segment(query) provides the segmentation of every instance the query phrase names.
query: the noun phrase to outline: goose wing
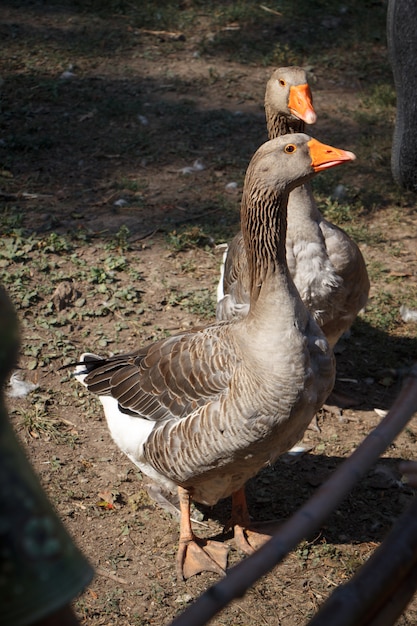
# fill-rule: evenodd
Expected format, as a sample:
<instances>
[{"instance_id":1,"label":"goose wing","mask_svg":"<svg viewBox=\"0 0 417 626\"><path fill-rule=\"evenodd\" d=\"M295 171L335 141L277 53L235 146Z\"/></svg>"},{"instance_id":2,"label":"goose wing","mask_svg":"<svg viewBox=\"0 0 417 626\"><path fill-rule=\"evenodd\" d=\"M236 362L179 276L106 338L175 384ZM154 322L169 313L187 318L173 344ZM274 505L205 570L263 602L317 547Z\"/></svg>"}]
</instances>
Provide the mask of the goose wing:
<instances>
[{"instance_id":1,"label":"goose wing","mask_svg":"<svg viewBox=\"0 0 417 626\"><path fill-rule=\"evenodd\" d=\"M84 361L88 373L84 381L90 391L103 396L110 395L118 401L119 407L123 412L149 420L161 421L173 418L181 419L209 401L215 399L227 390L229 382L238 360L228 324L212 325L193 333L188 332L165 339L131 353L116 356L105 359L91 357Z\"/></svg>"},{"instance_id":2,"label":"goose wing","mask_svg":"<svg viewBox=\"0 0 417 626\"><path fill-rule=\"evenodd\" d=\"M362 254L357 244L347 233L337 226L324 219L320 220L320 227L323 233L328 255L337 272L342 278L351 294L358 294L355 298L355 305L358 304L358 311L365 306L370 286L366 265Z\"/></svg>"},{"instance_id":3,"label":"goose wing","mask_svg":"<svg viewBox=\"0 0 417 626\"><path fill-rule=\"evenodd\" d=\"M334 297L333 306L334 311L332 316L325 320L322 326L324 332L332 343L333 337L338 339L341 334L349 329L360 310L366 306L370 288L370 283L364 258L357 244L340 228L324 219L320 223L320 228L323 234L328 256L340 280L341 284Z\"/></svg>"},{"instance_id":4,"label":"goose wing","mask_svg":"<svg viewBox=\"0 0 417 626\"><path fill-rule=\"evenodd\" d=\"M218 320L228 320L245 317L249 311L249 296L250 290L247 257L243 241L242 233L240 231L233 239L229 245L226 258L224 262L221 293L226 294L217 302L216 316Z\"/></svg>"}]
</instances>

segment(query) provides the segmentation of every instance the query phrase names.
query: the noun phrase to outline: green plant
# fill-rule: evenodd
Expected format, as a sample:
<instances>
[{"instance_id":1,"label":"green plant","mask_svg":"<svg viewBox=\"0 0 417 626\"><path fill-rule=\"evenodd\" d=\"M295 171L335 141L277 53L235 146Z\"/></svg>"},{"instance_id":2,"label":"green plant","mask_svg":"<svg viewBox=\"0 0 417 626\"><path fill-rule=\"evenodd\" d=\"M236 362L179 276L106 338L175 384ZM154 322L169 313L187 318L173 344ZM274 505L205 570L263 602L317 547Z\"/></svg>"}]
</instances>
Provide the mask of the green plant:
<instances>
[{"instance_id":1,"label":"green plant","mask_svg":"<svg viewBox=\"0 0 417 626\"><path fill-rule=\"evenodd\" d=\"M6 209L0 213L0 228L3 234L9 234L22 228L23 222L23 213L18 208L12 207L7 209Z\"/></svg>"},{"instance_id":2,"label":"green plant","mask_svg":"<svg viewBox=\"0 0 417 626\"><path fill-rule=\"evenodd\" d=\"M129 229L126 225L122 225L108 246L109 249L116 248L123 252L129 250L129 242L128 240L131 234Z\"/></svg>"},{"instance_id":3,"label":"green plant","mask_svg":"<svg viewBox=\"0 0 417 626\"><path fill-rule=\"evenodd\" d=\"M48 253L54 253L58 254L72 252L73 248L71 243L65 236L52 232L45 238L40 240L38 244L42 251Z\"/></svg>"},{"instance_id":4,"label":"green plant","mask_svg":"<svg viewBox=\"0 0 417 626\"><path fill-rule=\"evenodd\" d=\"M57 443L64 443L74 445L78 437L78 435L70 422L66 422L61 419L52 417L48 415L47 404L43 399L38 396L34 396L32 405L28 409L18 408L13 411L21 419L21 426L29 436L35 439L40 439L51 440Z\"/></svg>"},{"instance_id":5,"label":"green plant","mask_svg":"<svg viewBox=\"0 0 417 626\"><path fill-rule=\"evenodd\" d=\"M180 306L185 310L198 316L202 319L214 319L215 315L216 306L214 294L210 289L204 289L200 291L179 293L175 291L172 291L168 300L168 304L171 306Z\"/></svg>"},{"instance_id":6,"label":"green plant","mask_svg":"<svg viewBox=\"0 0 417 626\"><path fill-rule=\"evenodd\" d=\"M213 245L213 240L198 226L191 226L178 231L175 230L168 233L167 238L168 245L177 252L196 247L205 248Z\"/></svg>"},{"instance_id":7,"label":"green plant","mask_svg":"<svg viewBox=\"0 0 417 626\"><path fill-rule=\"evenodd\" d=\"M373 326L381 330L386 331L394 330L399 321L399 308L396 304L396 300L393 294L382 289L380 289L369 301L366 309L366 313L364 319L372 323Z\"/></svg>"}]
</instances>

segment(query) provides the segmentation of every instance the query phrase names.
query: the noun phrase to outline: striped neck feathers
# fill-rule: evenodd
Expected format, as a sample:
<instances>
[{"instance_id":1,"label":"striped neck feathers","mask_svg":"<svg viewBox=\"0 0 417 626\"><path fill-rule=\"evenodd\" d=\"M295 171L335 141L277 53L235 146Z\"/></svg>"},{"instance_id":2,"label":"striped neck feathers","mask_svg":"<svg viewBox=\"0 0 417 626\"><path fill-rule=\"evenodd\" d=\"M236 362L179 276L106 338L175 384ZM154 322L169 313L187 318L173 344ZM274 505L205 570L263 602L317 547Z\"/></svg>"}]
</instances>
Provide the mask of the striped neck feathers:
<instances>
[{"instance_id":1,"label":"striped neck feathers","mask_svg":"<svg viewBox=\"0 0 417 626\"><path fill-rule=\"evenodd\" d=\"M250 281L251 301L256 300L259 295L260 289L267 278L273 275L282 275L288 273L285 244L287 225L287 207L289 191L284 192L271 188L264 190L255 183L243 192L241 212L242 234L247 253Z\"/></svg>"},{"instance_id":2,"label":"striped neck feathers","mask_svg":"<svg viewBox=\"0 0 417 626\"><path fill-rule=\"evenodd\" d=\"M278 114L271 109L271 106L266 103L265 108L268 138L271 139L287 134L294 133L305 133L305 123L301 120L282 114Z\"/></svg>"}]
</instances>

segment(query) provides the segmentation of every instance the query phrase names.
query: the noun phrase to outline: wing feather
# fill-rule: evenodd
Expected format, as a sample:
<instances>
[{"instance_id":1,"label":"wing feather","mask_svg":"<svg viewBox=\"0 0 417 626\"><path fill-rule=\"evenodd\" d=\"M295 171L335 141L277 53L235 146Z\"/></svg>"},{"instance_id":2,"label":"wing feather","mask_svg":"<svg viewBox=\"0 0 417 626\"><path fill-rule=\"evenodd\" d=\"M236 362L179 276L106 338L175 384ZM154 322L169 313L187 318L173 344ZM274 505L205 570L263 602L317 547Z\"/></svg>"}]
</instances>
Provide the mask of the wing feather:
<instances>
[{"instance_id":1,"label":"wing feather","mask_svg":"<svg viewBox=\"0 0 417 626\"><path fill-rule=\"evenodd\" d=\"M119 355L105 359L90 360L84 364L89 372L84 381L88 389L100 395L110 395L116 399L125 412L147 419L161 421L174 417L180 419L204 404L219 397L228 387L237 359L236 346L233 345L233 333L225 332L226 325L217 324L200 331L185 333L164 339L138 351L124 355Z\"/></svg>"}]
</instances>

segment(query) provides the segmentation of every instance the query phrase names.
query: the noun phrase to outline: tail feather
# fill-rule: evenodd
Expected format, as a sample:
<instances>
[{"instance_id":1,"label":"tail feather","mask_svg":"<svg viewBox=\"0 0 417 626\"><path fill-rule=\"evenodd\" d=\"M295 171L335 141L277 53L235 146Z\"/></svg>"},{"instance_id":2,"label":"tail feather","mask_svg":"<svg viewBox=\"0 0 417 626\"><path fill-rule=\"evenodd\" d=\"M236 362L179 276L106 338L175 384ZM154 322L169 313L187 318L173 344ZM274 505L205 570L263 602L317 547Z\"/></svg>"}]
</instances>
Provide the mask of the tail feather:
<instances>
[{"instance_id":1,"label":"tail feather","mask_svg":"<svg viewBox=\"0 0 417 626\"><path fill-rule=\"evenodd\" d=\"M81 384L86 385L84 381L87 375L94 369L98 366L103 359L97 355L90 353L84 353L80 356L80 360L75 364L75 370L73 371L73 375Z\"/></svg>"}]
</instances>

